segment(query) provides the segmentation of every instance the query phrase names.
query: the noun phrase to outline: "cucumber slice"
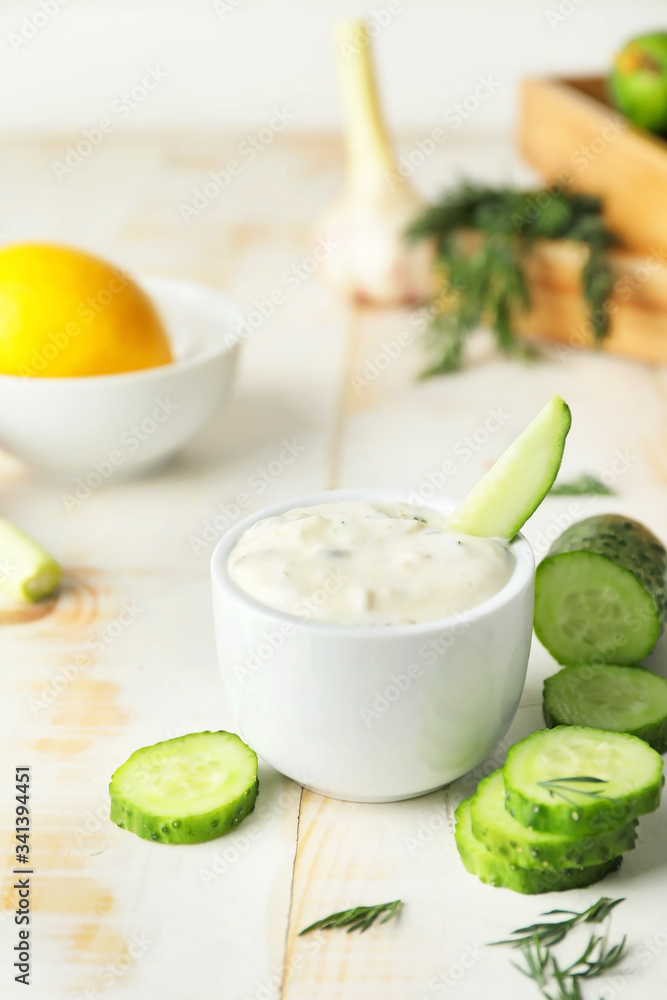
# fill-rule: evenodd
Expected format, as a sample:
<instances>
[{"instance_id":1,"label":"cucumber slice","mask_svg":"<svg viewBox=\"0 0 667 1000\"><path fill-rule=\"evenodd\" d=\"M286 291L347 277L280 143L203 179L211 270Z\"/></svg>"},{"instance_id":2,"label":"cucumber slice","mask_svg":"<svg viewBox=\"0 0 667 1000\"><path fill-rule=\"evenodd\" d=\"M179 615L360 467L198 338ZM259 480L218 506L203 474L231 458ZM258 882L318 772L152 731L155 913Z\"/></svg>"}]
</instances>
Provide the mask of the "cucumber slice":
<instances>
[{"instance_id":1,"label":"cucumber slice","mask_svg":"<svg viewBox=\"0 0 667 1000\"><path fill-rule=\"evenodd\" d=\"M137 750L112 776L110 787L111 804L110 817L116 824L146 839L173 844L196 843L219 837L240 823L254 808L258 790L257 756L237 735L223 731L189 734Z\"/></svg>"},{"instance_id":2,"label":"cucumber slice","mask_svg":"<svg viewBox=\"0 0 667 1000\"><path fill-rule=\"evenodd\" d=\"M645 741L659 753L667 752L667 680L643 668L605 665L579 665L565 668L544 681L544 716L547 727L562 725L582 725L604 730L629 733Z\"/></svg>"},{"instance_id":3,"label":"cucumber slice","mask_svg":"<svg viewBox=\"0 0 667 1000\"><path fill-rule=\"evenodd\" d=\"M568 835L534 830L523 826L511 816L505 807L505 787L502 771L497 771L480 782L471 803L472 830L477 840L508 864L523 868L535 869L552 868L557 869L587 867L606 862L635 847L637 820L618 829L593 836L574 839Z\"/></svg>"},{"instance_id":4,"label":"cucumber slice","mask_svg":"<svg viewBox=\"0 0 667 1000\"><path fill-rule=\"evenodd\" d=\"M559 726L553 729L540 730L511 747L503 771L506 790L506 808L524 826L575 837L601 833L629 823L633 819L658 807L663 783L661 756L643 741L631 735L577 726Z\"/></svg>"},{"instance_id":5,"label":"cucumber slice","mask_svg":"<svg viewBox=\"0 0 667 1000\"><path fill-rule=\"evenodd\" d=\"M473 535L488 537L512 538L539 506L555 481L561 463L566 437L571 425L571 415L568 405L558 396L554 396L550 401L457 507L448 521L451 528Z\"/></svg>"},{"instance_id":6,"label":"cucumber slice","mask_svg":"<svg viewBox=\"0 0 667 1000\"><path fill-rule=\"evenodd\" d=\"M548 555L537 568L534 625L537 636L559 663L567 664L611 662L620 665L636 664L651 651L664 627L667 616L667 552L661 542L640 523L618 515L606 514L588 518L569 527L553 544Z\"/></svg>"},{"instance_id":7,"label":"cucumber slice","mask_svg":"<svg viewBox=\"0 0 667 1000\"><path fill-rule=\"evenodd\" d=\"M0 589L9 597L15 600L34 602L52 594L58 586L61 578L61 568L50 555L35 542L14 525L0 517Z\"/></svg>"},{"instance_id":8,"label":"cucumber slice","mask_svg":"<svg viewBox=\"0 0 667 1000\"><path fill-rule=\"evenodd\" d=\"M535 894L554 891L562 891L587 886L598 881L619 867L622 859L618 856L606 862L588 867L556 870L551 868L532 869L513 866L480 843L473 834L471 818L471 798L461 803L456 811L457 821L455 835L458 850L466 870L482 881L496 887L505 887L524 894Z\"/></svg>"}]
</instances>

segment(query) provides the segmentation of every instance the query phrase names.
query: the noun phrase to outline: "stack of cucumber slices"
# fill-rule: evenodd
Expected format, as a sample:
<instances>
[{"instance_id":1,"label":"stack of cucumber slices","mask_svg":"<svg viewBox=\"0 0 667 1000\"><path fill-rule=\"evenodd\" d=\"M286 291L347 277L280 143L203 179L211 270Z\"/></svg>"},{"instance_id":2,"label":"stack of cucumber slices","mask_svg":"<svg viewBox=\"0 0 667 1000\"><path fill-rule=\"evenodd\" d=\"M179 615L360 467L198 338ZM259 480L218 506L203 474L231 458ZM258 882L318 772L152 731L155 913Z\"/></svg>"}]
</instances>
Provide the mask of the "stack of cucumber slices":
<instances>
[{"instance_id":1,"label":"stack of cucumber slices","mask_svg":"<svg viewBox=\"0 0 667 1000\"><path fill-rule=\"evenodd\" d=\"M456 843L466 869L484 882L529 894L566 890L591 885L619 867L623 853L634 848L638 816L658 808L663 784L663 761L658 753L637 736L573 725L540 730L510 748L505 766L480 782L475 794L461 803L457 810Z\"/></svg>"}]
</instances>

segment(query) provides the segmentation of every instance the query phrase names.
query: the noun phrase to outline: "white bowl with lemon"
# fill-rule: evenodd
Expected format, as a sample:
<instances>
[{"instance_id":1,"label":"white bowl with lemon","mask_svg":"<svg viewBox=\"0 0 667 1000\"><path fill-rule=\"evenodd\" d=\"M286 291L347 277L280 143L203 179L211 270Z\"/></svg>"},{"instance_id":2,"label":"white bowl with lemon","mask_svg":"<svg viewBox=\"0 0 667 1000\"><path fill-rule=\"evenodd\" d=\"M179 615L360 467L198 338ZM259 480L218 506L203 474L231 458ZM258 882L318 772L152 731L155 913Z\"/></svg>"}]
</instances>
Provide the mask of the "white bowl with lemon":
<instances>
[{"instance_id":1,"label":"white bowl with lemon","mask_svg":"<svg viewBox=\"0 0 667 1000\"><path fill-rule=\"evenodd\" d=\"M32 464L60 476L81 477L85 488L96 488L109 478L145 470L165 459L187 442L213 415L229 396L238 353L240 313L224 294L207 287L160 278L145 278L136 283L118 268L77 250L48 244L19 244L0 249L0 446Z\"/></svg>"}]
</instances>

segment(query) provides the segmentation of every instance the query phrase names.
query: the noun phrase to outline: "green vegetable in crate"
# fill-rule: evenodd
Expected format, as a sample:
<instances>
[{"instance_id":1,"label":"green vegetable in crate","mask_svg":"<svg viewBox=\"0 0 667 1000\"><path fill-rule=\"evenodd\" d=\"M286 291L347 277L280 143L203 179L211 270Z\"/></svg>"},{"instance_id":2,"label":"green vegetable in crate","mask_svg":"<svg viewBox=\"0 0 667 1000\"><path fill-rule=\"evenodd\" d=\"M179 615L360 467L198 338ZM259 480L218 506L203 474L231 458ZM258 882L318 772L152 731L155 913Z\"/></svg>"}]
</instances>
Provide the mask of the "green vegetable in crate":
<instances>
[{"instance_id":1,"label":"green vegetable in crate","mask_svg":"<svg viewBox=\"0 0 667 1000\"><path fill-rule=\"evenodd\" d=\"M494 886L505 887L521 893L532 894L555 891L563 891L592 884L618 868L622 862L620 857L613 858L606 862L587 867L563 869L546 868L538 869L521 868L509 863L479 842L473 834L471 818L471 799L465 799L456 810L456 823L455 837L459 853L466 869L482 881Z\"/></svg>"},{"instance_id":2,"label":"green vegetable in crate","mask_svg":"<svg viewBox=\"0 0 667 1000\"><path fill-rule=\"evenodd\" d=\"M471 821L473 834L479 842L510 866L532 869L561 869L587 867L605 863L629 850L633 849L636 841L636 820L622 827L593 836L575 837L566 834L536 830L524 826L511 816L505 806L505 786L502 772L500 769L481 781L471 801Z\"/></svg>"},{"instance_id":3,"label":"green vegetable in crate","mask_svg":"<svg viewBox=\"0 0 667 1000\"><path fill-rule=\"evenodd\" d=\"M664 782L662 757L641 739L625 733L611 732L579 726L559 726L553 729L539 730L510 748L503 770L507 809L521 824L539 830L576 837L594 835L617 828L658 807Z\"/></svg>"},{"instance_id":4,"label":"green vegetable in crate","mask_svg":"<svg viewBox=\"0 0 667 1000\"><path fill-rule=\"evenodd\" d=\"M634 123L644 128L660 133L667 132L667 32L654 32L639 36L628 42L615 58L614 65L608 81L610 95L614 105Z\"/></svg>"},{"instance_id":5,"label":"green vegetable in crate","mask_svg":"<svg viewBox=\"0 0 667 1000\"><path fill-rule=\"evenodd\" d=\"M620 665L636 664L651 651L664 628L667 615L667 552L659 539L640 523L620 515L603 514L572 524L552 545L548 555L537 568L534 624L536 635L558 662L566 664L611 662Z\"/></svg>"},{"instance_id":6,"label":"green vegetable in crate","mask_svg":"<svg viewBox=\"0 0 667 1000\"><path fill-rule=\"evenodd\" d=\"M601 341L609 330L609 311L605 307L612 291L614 281L608 250L617 241L603 219L601 199L553 187L540 190L519 190L487 187L466 181L444 195L439 202L429 207L410 225L408 239L433 241L443 288L431 305L429 330L433 356L424 376L450 372L460 368L467 338L485 322L495 333L497 346L503 353L525 355L531 352L516 334L517 318L532 308L526 262L537 240L575 241L587 249L581 276L583 294L588 308L590 325L595 341Z\"/></svg>"},{"instance_id":7,"label":"green vegetable in crate","mask_svg":"<svg viewBox=\"0 0 667 1000\"><path fill-rule=\"evenodd\" d=\"M110 787L111 804L110 817L113 822L145 839L173 844L197 843L219 837L239 824L254 808L258 791L257 756L237 735L223 731L189 734L137 750L112 776Z\"/></svg>"},{"instance_id":8,"label":"green vegetable in crate","mask_svg":"<svg viewBox=\"0 0 667 1000\"><path fill-rule=\"evenodd\" d=\"M639 667L583 664L565 668L545 680L543 712L546 725L550 727L561 725L583 725L605 730L629 733L645 741L659 753L667 752L667 680Z\"/></svg>"}]
</instances>

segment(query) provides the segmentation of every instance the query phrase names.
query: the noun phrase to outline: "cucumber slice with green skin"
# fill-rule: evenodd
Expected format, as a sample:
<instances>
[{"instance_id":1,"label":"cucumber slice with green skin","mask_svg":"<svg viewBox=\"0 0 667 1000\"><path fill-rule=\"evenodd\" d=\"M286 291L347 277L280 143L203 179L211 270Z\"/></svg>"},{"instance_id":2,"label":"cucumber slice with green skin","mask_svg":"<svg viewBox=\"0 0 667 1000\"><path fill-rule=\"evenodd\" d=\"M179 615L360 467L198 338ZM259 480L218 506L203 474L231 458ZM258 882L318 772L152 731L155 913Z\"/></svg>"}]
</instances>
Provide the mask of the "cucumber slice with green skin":
<instances>
[{"instance_id":1,"label":"cucumber slice with green skin","mask_svg":"<svg viewBox=\"0 0 667 1000\"><path fill-rule=\"evenodd\" d=\"M582 725L604 730L629 733L645 741L659 753L667 752L667 680L639 667L584 664L565 668L545 680L543 709L545 722L548 727L563 725Z\"/></svg>"},{"instance_id":2,"label":"cucumber slice with green skin","mask_svg":"<svg viewBox=\"0 0 667 1000\"><path fill-rule=\"evenodd\" d=\"M663 762L661 756L643 741L631 735L579 726L559 726L553 729L540 730L511 747L503 770L506 792L506 808L523 826L573 837L595 835L627 824L637 817L658 808L663 784Z\"/></svg>"},{"instance_id":3,"label":"cucumber slice with green skin","mask_svg":"<svg viewBox=\"0 0 667 1000\"><path fill-rule=\"evenodd\" d=\"M564 891L591 885L619 867L622 859L617 857L601 864L581 868L561 869L529 869L512 865L479 842L473 834L471 819L471 798L461 803L456 811L456 824L455 837L459 853L466 869L486 883L498 887L505 887L524 894L536 894L555 891Z\"/></svg>"},{"instance_id":4,"label":"cucumber slice with green skin","mask_svg":"<svg viewBox=\"0 0 667 1000\"><path fill-rule=\"evenodd\" d=\"M568 664L611 662L618 665L636 664L652 650L665 625L667 617L667 552L661 542L640 523L619 515L605 514L586 519L571 526L554 542L547 557L539 564L536 575L535 612L534 623L536 635L559 663Z\"/></svg>"},{"instance_id":5,"label":"cucumber slice with green skin","mask_svg":"<svg viewBox=\"0 0 667 1000\"><path fill-rule=\"evenodd\" d=\"M14 525L0 517L0 590L13 600L34 602L52 594L59 585L61 577L61 568L50 555L35 542Z\"/></svg>"},{"instance_id":6,"label":"cucumber slice with green skin","mask_svg":"<svg viewBox=\"0 0 667 1000\"><path fill-rule=\"evenodd\" d=\"M541 503L555 481L561 463L566 437L571 425L571 415L568 405L558 396L554 396L550 401L458 506L450 517L448 523L451 528L468 534L485 537L513 538Z\"/></svg>"},{"instance_id":7,"label":"cucumber slice with green skin","mask_svg":"<svg viewBox=\"0 0 667 1000\"><path fill-rule=\"evenodd\" d=\"M637 820L621 828L594 836L572 838L568 835L534 830L523 826L511 816L505 807L505 787L502 771L499 770L481 781L471 802L472 831L477 840L507 864L522 868L537 869L551 868L558 869L587 867L605 863L635 847Z\"/></svg>"},{"instance_id":8,"label":"cucumber slice with green skin","mask_svg":"<svg viewBox=\"0 0 667 1000\"><path fill-rule=\"evenodd\" d=\"M237 735L223 731L189 734L137 750L112 776L110 787L111 804L110 817L117 825L145 839L173 844L197 843L218 837L235 827L253 810L258 792L257 756Z\"/></svg>"}]
</instances>

